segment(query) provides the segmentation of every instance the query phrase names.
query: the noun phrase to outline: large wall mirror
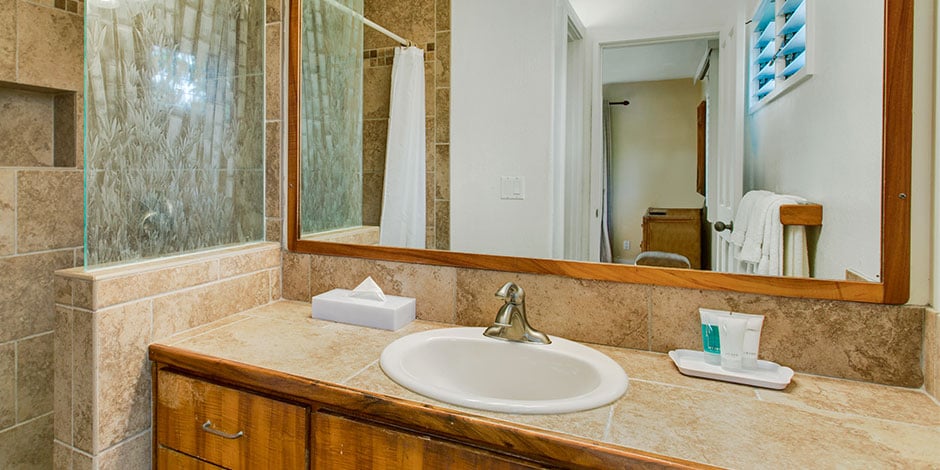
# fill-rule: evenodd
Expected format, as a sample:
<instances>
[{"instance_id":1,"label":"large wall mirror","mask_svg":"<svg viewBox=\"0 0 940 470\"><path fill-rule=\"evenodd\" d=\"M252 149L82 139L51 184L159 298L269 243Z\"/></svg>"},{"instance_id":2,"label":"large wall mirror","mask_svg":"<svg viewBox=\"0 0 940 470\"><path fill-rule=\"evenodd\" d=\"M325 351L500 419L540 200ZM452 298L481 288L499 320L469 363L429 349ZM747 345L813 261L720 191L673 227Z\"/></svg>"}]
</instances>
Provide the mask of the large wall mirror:
<instances>
[{"instance_id":1,"label":"large wall mirror","mask_svg":"<svg viewBox=\"0 0 940 470\"><path fill-rule=\"evenodd\" d=\"M288 247L294 251L659 285L881 303L904 303L909 295L913 0L858 3L850 0L428 0L291 0L289 29Z\"/></svg>"}]
</instances>

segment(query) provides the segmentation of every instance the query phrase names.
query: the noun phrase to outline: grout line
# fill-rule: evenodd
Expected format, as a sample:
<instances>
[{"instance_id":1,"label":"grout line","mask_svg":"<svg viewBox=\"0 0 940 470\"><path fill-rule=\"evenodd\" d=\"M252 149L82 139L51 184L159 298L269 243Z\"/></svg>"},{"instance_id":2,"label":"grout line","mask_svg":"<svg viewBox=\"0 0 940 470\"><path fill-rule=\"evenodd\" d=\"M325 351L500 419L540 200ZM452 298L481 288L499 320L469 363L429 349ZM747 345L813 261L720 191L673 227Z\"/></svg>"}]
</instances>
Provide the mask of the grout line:
<instances>
[{"instance_id":1,"label":"grout line","mask_svg":"<svg viewBox=\"0 0 940 470\"><path fill-rule=\"evenodd\" d=\"M69 329L68 333L70 378L69 383L69 443L70 448L74 444L75 438L75 388L76 376L75 369L74 332L75 312L71 309L68 314L68 321Z\"/></svg>"},{"instance_id":2,"label":"grout line","mask_svg":"<svg viewBox=\"0 0 940 470\"><path fill-rule=\"evenodd\" d=\"M45 335L54 333L54 329L52 330L43 332L30 335L0 343L0 346L4 346L8 345L12 343L14 344L20 341L28 340L37 338Z\"/></svg>"},{"instance_id":3,"label":"grout line","mask_svg":"<svg viewBox=\"0 0 940 470\"><path fill-rule=\"evenodd\" d=\"M30 424L35 421L48 417L54 414L54 411L51 411L35 417L34 417L22 422L17 423L10 427L3 429L0 434L8 432L16 429Z\"/></svg>"},{"instance_id":4,"label":"grout line","mask_svg":"<svg viewBox=\"0 0 940 470\"><path fill-rule=\"evenodd\" d=\"M13 392L14 400L13 415L15 426L19 424L19 374L19 345L17 340L14 344L14 388Z\"/></svg>"},{"instance_id":5,"label":"grout line","mask_svg":"<svg viewBox=\"0 0 940 470\"><path fill-rule=\"evenodd\" d=\"M13 253L18 255L18 229L19 231L18 222L18 183L19 171L13 171L13 206L14 210L13 231ZM17 52L18 54L18 47Z\"/></svg>"},{"instance_id":6,"label":"grout line","mask_svg":"<svg viewBox=\"0 0 940 470\"><path fill-rule=\"evenodd\" d=\"M209 333L213 333L220 329L246 321L255 318L261 318L244 314L244 312L239 312L211 322L212 323L237 315L243 316L244 318L209 329L201 333L183 338L177 338L176 340L166 341L163 339L156 339L152 342L163 342L163 343L171 346L203 336ZM174 333L164 339L171 339L175 337L208 325L208 323Z\"/></svg>"},{"instance_id":7,"label":"grout line","mask_svg":"<svg viewBox=\"0 0 940 470\"><path fill-rule=\"evenodd\" d=\"M99 457L106 453L115 449L127 443L144 435L149 432L153 429L149 426L147 428L135 434L125 438L104 449L100 450L95 455ZM90 457L94 457L95 456L87 455Z\"/></svg>"},{"instance_id":8,"label":"grout line","mask_svg":"<svg viewBox=\"0 0 940 470\"><path fill-rule=\"evenodd\" d=\"M341 385L345 385L351 380L371 367L376 364L379 363L380 359L376 359L350 376L338 383Z\"/></svg>"},{"instance_id":9,"label":"grout line","mask_svg":"<svg viewBox=\"0 0 940 470\"><path fill-rule=\"evenodd\" d=\"M64 252L72 252L78 247L69 247L65 248L60 248L45 250L12 254L13 255L6 255L0 256L0 260L10 259L18 257L38 255L48 254L52 254ZM74 253L73 255L73 265L74 263ZM15 227L17 222L14 222ZM14 247L16 243L14 240ZM67 268L61 268L64 269L69 269Z\"/></svg>"},{"instance_id":10,"label":"grout line","mask_svg":"<svg viewBox=\"0 0 940 470\"><path fill-rule=\"evenodd\" d=\"M616 402L610 405L609 413L602 440L605 441L610 441L610 434L612 426L612 423L614 415L614 411L616 406Z\"/></svg>"}]
</instances>

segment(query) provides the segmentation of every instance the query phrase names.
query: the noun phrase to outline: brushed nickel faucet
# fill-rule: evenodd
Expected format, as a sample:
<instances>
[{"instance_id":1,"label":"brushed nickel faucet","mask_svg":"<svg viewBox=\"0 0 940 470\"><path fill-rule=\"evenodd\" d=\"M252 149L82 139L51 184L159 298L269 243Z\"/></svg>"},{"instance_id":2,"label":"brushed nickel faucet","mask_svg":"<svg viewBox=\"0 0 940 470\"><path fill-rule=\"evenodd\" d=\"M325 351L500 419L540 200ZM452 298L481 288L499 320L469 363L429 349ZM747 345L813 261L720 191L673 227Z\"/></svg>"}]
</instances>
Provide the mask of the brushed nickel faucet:
<instances>
[{"instance_id":1,"label":"brushed nickel faucet","mask_svg":"<svg viewBox=\"0 0 940 470\"><path fill-rule=\"evenodd\" d=\"M484 336L511 341L536 344L548 344L552 343L547 335L532 328L527 322L525 310L525 294L523 289L512 282L508 282L496 292L496 296L506 301L500 309L493 324L484 330Z\"/></svg>"}]
</instances>

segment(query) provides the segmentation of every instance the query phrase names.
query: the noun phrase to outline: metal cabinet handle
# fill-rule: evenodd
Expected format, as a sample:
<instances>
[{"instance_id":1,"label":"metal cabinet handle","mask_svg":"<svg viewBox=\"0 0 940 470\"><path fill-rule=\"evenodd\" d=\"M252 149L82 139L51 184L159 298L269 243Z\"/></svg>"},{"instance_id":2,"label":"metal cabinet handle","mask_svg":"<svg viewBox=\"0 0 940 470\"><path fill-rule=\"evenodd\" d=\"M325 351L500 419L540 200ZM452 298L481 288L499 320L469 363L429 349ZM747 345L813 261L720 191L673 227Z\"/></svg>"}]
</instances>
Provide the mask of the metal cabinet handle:
<instances>
[{"instance_id":1,"label":"metal cabinet handle","mask_svg":"<svg viewBox=\"0 0 940 470\"><path fill-rule=\"evenodd\" d=\"M235 434L231 434L220 431L212 428L212 424L210 420L207 420L202 426L203 430L217 436L227 439L237 439L244 436L244 433L241 431Z\"/></svg>"},{"instance_id":2,"label":"metal cabinet handle","mask_svg":"<svg viewBox=\"0 0 940 470\"><path fill-rule=\"evenodd\" d=\"M733 222L730 222L726 224L723 221L719 221L714 223L714 229L719 232L726 231L724 230L733 231Z\"/></svg>"}]
</instances>

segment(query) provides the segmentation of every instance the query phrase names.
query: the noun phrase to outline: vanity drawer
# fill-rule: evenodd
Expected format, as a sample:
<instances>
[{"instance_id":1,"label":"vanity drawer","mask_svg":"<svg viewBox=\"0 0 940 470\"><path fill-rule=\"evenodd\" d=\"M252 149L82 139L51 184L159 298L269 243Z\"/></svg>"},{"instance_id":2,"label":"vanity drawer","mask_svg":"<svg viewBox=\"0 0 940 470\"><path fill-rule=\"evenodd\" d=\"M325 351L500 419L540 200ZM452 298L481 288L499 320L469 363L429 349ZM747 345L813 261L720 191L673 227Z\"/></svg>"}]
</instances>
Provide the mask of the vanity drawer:
<instances>
[{"instance_id":1,"label":"vanity drawer","mask_svg":"<svg viewBox=\"0 0 940 470\"><path fill-rule=\"evenodd\" d=\"M257 468L298 469L306 467L306 453L308 412L306 408L235 389L217 385L160 369L157 373L156 420L157 445L230 469Z\"/></svg>"},{"instance_id":2,"label":"vanity drawer","mask_svg":"<svg viewBox=\"0 0 940 470\"><path fill-rule=\"evenodd\" d=\"M197 459L189 456L161 446L158 450L157 455L157 465L154 467L158 470L224 470L223 468Z\"/></svg>"}]
</instances>

